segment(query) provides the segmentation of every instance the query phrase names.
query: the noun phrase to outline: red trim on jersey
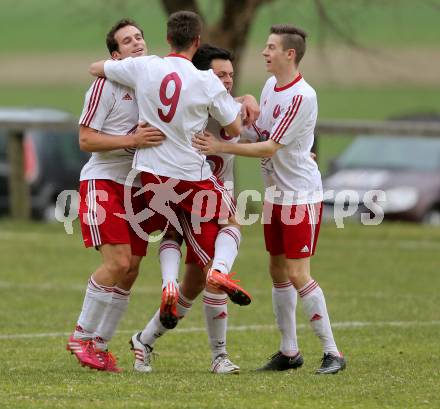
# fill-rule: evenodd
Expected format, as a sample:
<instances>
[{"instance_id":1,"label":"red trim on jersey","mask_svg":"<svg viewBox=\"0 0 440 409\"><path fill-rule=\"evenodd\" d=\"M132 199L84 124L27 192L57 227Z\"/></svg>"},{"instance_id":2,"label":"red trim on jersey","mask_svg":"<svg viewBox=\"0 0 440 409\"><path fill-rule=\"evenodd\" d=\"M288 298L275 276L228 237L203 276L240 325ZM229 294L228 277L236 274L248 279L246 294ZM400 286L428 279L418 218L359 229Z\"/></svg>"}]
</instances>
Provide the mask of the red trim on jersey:
<instances>
[{"instance_id":1,"label":"red trim on jersey","mask_svg":"<svg viewBox=\"0 0 440 409\"><path fill-rule=\"evenodd\" d=\"M261 138L262 136L260 129L256 126L255 121L254 123L253 121L252 126L259 137Z\"/></svg>"},{"instance_id":2,"label":"red trim on jersey","mask_svg":"<svg viewBox=\"0 0 440 409\"><path fill-rule=\"evenodd\" d=\"M176 57L185 59L191 62L193 62L190 59L183 55L175 53L171 53L166 56L168 57Z\"/></svg>"},{"instance_id":3,"label":"red trim on jersey","mask_svg":"<svg viewBox=\"0 0 440 409\"><path fill-rule=\"evenodd\" d=\"M92 92L88 107L88 110L84 118L80 125L89 126L96 112L102 93L106 79L104 78L98 78L95 82Z\"/></svg>"},{"instance_id":4,"label":"red trim on jersey","mask_svg":"<svg viewBox=\"0 0 440 409\"><path fill-rule=\"evenodd\" d=\"M275 142L279 142L292 122L296 115L298 111L302 101L302 95L295 95L292 102L282 120L275 131L269 138L275 141Z\"/></svg>"},{"instance_id":5,"label":"red trim on jersey","mask_svg":"<svg viewBox=\"0 0 440 409\"><path fill-rule=\"evenodd\" d=\"M274 86L274 91L277 92L283 91L291 87L296 84L296 83L302 79L302 76L299 72L296 77L295 77L293 81L282 87L276 87L276 83Z\"/></svg>"},{"instance_id":6,"label":"red trim on jersey","mask_svg":"<svg viewBox=\"0 0 440 409\"><path fill-rule=\"evenodd\" d=\"M138 124L135 125L135 126L130 129L127 133L127 135L129 135L135 132L138 126Z\"/></svg>"}]
</instances>

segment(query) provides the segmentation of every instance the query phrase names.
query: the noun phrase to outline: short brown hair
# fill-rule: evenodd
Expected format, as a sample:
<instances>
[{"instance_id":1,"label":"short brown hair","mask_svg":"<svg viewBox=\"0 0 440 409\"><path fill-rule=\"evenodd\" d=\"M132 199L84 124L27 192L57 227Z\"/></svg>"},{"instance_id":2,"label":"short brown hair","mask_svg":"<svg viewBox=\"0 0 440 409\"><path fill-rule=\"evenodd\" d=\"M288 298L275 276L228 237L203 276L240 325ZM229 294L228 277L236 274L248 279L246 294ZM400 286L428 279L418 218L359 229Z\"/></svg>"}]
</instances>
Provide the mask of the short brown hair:
<instances>
[{"instance_id":1,"label":"short brown hair","mask_svg":"<svg viewBox=\"0 0 440 409\"><path fill-rule=\"evenodd\" d=\"M115 24L106 35L106 44L109 51L110 55L115 51L119 51L119 45L115 38L115 33L122 28L129 26L133 26L139 29L144 39L144 35L143 31L135 21L131 19L127 18L123 18L115 23Z\"/></svg>"},{"instance_id":2,"label":"short brown hair","mask_svg":"<svg viewBox=\"0 0 440 409\"><path fill-rule=\"evenodd\" d=\"M272 25L270 29L270 33L280 35L282 39L283 50L290 49L295 49L296 53L295 63L299 64L305 53L306 47L306 41L307 33L301 29L288 24L281 24L277 25Z\"/></svg>"},{"instance_id":3,"label":"short brown hair","mask_svg":"<svg viewBox=\"0 0 440 409\"><path fill-rule=\"evenodd\" d=\"M169 16L167 24L167 38L173 48L179 52L188 49L196 38L200 36L202 28L202 23L198 14L190 11L180 11L173 13Z\"/></svg>"}]
</instances>

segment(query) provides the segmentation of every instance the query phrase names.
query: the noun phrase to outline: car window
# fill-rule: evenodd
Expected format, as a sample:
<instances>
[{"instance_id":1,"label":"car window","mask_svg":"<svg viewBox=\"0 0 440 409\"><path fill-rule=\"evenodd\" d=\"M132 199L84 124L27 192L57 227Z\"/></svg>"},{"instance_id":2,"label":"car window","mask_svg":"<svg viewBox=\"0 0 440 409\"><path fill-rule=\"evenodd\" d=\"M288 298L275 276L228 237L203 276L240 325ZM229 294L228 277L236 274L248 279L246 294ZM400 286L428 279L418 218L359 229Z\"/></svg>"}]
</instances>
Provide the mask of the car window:
<instances>
[{"instance_id":1,"label":"car window","mask_svg":"<svg viewBox=\"0 0 440 409\"><path fill-rule=\"evenodd\" d=\"M440 170L440 139L434 138L412 137L382 137L371 136L367 137L358 137L337 160L338 167L343 168L357 168L361 167L366 168L405 169L412 170L425 171Z\"/></svg>"},{"instance_id":2,"label":"car window","mask_svg":"<svg viewBox=\"0 0 440 409\"><path fill-rule=\"evenodd\" d=\"M78 135L76 131L36 131L34 135L40 146L45 152L47 160L58 162L63 170L71 172L78 172L87 161L90 155L79 150Z\"/></svg>"}]
</instances>

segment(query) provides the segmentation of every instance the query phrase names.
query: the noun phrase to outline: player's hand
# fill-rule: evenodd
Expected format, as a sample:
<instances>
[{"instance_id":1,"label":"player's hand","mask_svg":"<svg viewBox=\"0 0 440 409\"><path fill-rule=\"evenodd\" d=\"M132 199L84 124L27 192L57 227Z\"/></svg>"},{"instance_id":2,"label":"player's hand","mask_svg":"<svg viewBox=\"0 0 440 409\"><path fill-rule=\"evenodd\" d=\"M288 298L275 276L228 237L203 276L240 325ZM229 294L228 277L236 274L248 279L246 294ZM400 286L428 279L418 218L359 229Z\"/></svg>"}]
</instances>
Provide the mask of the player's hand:
<instances>
[{"instance_id":1,"label":"player's hand","mask_svg":"<svg viewBox=\"0 0 440 409\"><path fill-rule=\"evenodd\" d=\"M146 123L139 123L139 124L134 134L134 143L136 148L148 148L158 146L162 144L166 137L159 129L153 127Z\"/></svg>"},{"instance_id":2,"label":"player's hand","mask_svg":"<svg viewBox=\"0 0 440 409\"><path fill-rule=\"evenodd\" d=\"M194 135L192 142L192 146L196 149L201 153L205 155L210 155L218 153L220 150L220 143L215 137L212 133L206 131L203 133L198 133Z\"/></svg>"},{"instance_id":3,"label":"player's hand","mask_svg":"<svg viewBox=\"0 0 440 409\"><path fill-rule=\"evenodd\" d=\"M255 98L251 95L244 95L242 98L241 116L244 126L249 126L256 121L260 113L260 109L258 103Z\"/></svg>"}]
</instances>

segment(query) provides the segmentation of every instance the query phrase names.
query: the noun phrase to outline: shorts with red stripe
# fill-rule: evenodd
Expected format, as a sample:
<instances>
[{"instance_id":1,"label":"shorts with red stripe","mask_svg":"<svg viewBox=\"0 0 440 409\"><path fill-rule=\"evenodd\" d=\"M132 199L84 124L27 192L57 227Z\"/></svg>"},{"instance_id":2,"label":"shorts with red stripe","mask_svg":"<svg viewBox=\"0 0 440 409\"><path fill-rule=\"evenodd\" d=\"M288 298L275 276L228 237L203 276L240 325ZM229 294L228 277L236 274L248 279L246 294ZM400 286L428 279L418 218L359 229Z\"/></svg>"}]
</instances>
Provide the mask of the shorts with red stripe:
<instances>
[{"instance_id":1,"label":"shorts with red stripe","mask_svg":"<svg viewBox=\"0 0 440 409\"><path fill-rule=\"evenodd\" d=\"M185 212L178 217L184 233L184 237L187 248L185 264L196 264L203 269L214 256L215 248L215 243L218 233L222 226L217 223L209 222L200 224L200 229L194 227L197 225L191 222L191 215Z\"/></svg>"},{"instance_id":2,"label":"shorts with red stripe","mask_svg":"<svg viewBox=\"0 0 440 409\"><path fill-rule=\"evenodd\" d=\"M141 179L144 189L148 187L145 196L149 208L156 212L160 210L165 220L170 221L175 217L179 222L182 228L187 246L187 261L196 262L202 269L213 258L215 241L219 230L235 212L235 204L234 200L224 187L222 182L214 176L202 181L184 181L142 172Z\"/></svg>"},{"instance_id":3,"label":"shorts with red stripe","mask_svg":"<svg viewBox=\"0 0 440 409\"><path fill-rule=\"evenodd\" d=\"M107 244L130 244L133 255L141 256L145 256L148 243L134 231L129 222L117 214L126 215L124 204L124 185L111 180L95 179L80 181L80 199L79 214L82 233L85 246L98 248L102 245ZM140 227L147 233L157 230L162 230L165 226L162 220L153 217L144 222L140 223ZM138 213L145 208L145 203L142 195L134 196L138 188L129 188L131 193L131 203L134 214Z\"/></svg>"},{"instance_id":4,"label":"shorts with red stripe","mask_svg":"<svg viewBox=\"0 0 440 409\"><path fill-rule=\"evenodd\" d=\"M264 233L266 248L271 256L275 256L285 254L286 258L295 259L310 257L314 255L319 234L321 222L322 210L322 203L294 205L281 205L265 202L263 210Z\"/></svg>"}]
</instances>

